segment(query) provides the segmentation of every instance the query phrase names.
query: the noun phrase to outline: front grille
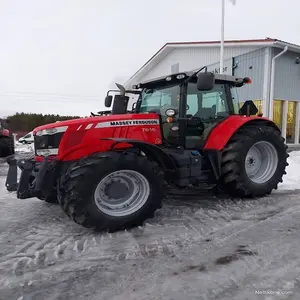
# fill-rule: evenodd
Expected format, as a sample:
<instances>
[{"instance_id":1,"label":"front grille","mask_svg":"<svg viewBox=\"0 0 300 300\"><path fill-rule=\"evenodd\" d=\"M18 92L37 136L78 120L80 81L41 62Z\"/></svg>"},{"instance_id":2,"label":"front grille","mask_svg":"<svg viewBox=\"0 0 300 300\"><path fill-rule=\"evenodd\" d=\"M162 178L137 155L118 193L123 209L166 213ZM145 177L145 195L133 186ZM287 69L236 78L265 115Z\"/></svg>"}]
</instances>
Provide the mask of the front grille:
<instances>
[{"instance_id":1,"label":"front grille","mask_svg":"<svg viewBox=\"0 0 300 300\"><path fill-rule=\"evenodd\" d=\"M55 149L59 148L59 145L61 140L64 133L65 132L60 132L53 134L49 135L35 136L34 139L34 144L35 150L48 149Z\"/></svg>"}]
</instances>

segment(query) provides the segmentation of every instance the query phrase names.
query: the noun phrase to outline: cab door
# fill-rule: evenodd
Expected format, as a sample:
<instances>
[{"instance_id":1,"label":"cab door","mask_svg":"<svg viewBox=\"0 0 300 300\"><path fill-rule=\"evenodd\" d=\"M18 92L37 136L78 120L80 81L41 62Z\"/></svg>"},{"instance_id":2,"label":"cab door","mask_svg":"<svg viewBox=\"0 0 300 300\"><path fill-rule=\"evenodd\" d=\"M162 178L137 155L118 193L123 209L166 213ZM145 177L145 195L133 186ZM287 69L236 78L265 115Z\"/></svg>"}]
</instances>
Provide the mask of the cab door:
<instances>
[{"instance_id":1,"label":"cab door","mask_svg":"<svg viewBox=\"0 0 300 300\"><path fill-rule=\"evenodd\" d=\"M196 83L192 82L188 84L187 91L187 105L186 112L187 118L191 119L187 121L186 138L186 148L191 149L198 149L204 147L207 138L210 131L220 122L229 116L228 107L227 107L225 86L221 84L215 84L214 90L206 91L201 91L197 90Z\"/></svg>"}]
</instances>

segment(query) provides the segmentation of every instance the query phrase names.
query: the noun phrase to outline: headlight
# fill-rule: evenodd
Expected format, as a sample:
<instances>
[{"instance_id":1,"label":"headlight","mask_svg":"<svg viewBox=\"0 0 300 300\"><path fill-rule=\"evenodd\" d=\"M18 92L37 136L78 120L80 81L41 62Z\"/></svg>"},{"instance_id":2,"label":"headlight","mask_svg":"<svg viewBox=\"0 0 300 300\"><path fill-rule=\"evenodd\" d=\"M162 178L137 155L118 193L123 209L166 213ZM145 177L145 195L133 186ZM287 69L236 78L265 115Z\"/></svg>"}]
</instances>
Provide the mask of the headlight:
<instances>
[{"instance_id":1,"label":"headlight","mask_svg":"<svg viewBox=\"0 0 300 300\"><path fill-rule=\"evenodd\" d=\"M51 153L52 152L48 149L41 149L43 150L38 150L36 151L38 156L49 156Z\"/></svg>"},{"instance_id":2,"label":"headlight","mask_svg":"<svg viewBox=\"0 0 300 300\"><path fill-rule=\"evenodd\" d=\"M174 109L167 109L165 113L167 115L165 116L171 117L175 116L176 112Z\"/></svg>"},{"instance_id":3,"label":"headlight","mask_svg":"<svg viewBox=\"0 0 300 300\"><path fill-rule=\"evenodd\" d=\"M54 135L56 133L63 133L67 131L68 127L69 126L58 126L60 127L47 128L43 130L38 131L34 134L38 136L47 135Z\"/></svg>"},{"instance_id":4,"label":"headlight","mask_svg":"<svg viewBox=\"0 0 300 300\"><path fill-rule=\"evenodd\" d=\"M57 132L57 129L55 128L50 128L45 130L46 134L53 134Z\"/></svg>"},{"instance_id":5,"label":"headlight","mask_svg":"<svg viewBox=\"0 0 300 300\"><path fill-rule=\"evenodd\" d=\"M43 156L45 157L51 155L57 155L58 153L58 149L38 149L37 151L36 149L36 154L39 156Z\"/></svg>"}]
</instances>

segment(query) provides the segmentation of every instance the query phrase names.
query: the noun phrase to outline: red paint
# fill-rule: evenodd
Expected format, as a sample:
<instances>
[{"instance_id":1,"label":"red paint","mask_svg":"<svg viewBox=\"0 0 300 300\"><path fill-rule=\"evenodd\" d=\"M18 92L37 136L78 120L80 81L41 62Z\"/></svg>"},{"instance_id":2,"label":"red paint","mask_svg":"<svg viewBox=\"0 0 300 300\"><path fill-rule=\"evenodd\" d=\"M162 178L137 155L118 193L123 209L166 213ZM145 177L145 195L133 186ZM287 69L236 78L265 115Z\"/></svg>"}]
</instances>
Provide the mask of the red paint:
<instances>
[{"instance_id":1,"label":"red paint","mask_svg":"<svg viewBox=\"0 0 300 300\"><path fill-rule=\"evenodd\" d=\"M205 145L204 149L218 150L222 150L233 135L239 128L248 122L250 122L256 120L263 120L270 121L269 119L261 117L246 117L237 115L233 115L226 119L215 128L213 130L209 136Z\"/></svg>"},{"instance_id":2,"label":"red paint","mask_svg":"<svg viewBox=\"0 0 300 300\"><path fill-rule=\"evenodd\" d=\"M95 128L96 125L101 122L138 120L143 119L154 119L159 120L157 114L127 114L125 115L117 115L88 118L67 121L41 126L35 129L34 132L48 128L51 128L63 126L69 126L61 141L57 158L58 160L63 161L77 160L85 156L91 155L96 152L103 152L108 151L115 142L107 140L101 140L104 138L125 138L144 141L153 144L161 144L162 139L159 125L119 126L99 128ZM126 143L121 143L115 146L115 149L132 147L131 145ZM89 124L94 124L91 128L86 130L85 127Z\"/></svg>"},{"instance_id":3,"label":"red paint","mask_svg":"<svg viewBox=\"0 0 300 300\"><path fill-rule=\"evenodd\" d=\"M43 162L45 159L45 157L43 156L35 156L35 161L38 162ZM56 156L52 155L48 156L48 161L51 162L55 160L56 160Z\"/></svg>"},{"instance_id":4,"label":"red paint","mask_svg":"<svg viewBox=\"0 0 300 300\"><path fill-rule=\"evenodd\" d=\"M65 161L78 160L82 157L92 155L93 153L109 151L115 142L102 139L109 138L125 138L144 141L152 144L161 145L162 139L160 125L116 126L112 126L95 128L98 123L114 121L125 121L145 119L152 119L159 120L157 114L128 114L124 115L115 115L99 117L85 118L60 122L42 126L35 129L34 132L45 129L63 126L68 126L67 130L63 136L60 144L58 154L56 158L60 161ZM246 123L256 120L264 121L271 121L266 118L258 117L246 117L237 115L233 115L226 119L214 128L207 140L204 149L218 150L222 150L237 130ZM127 148L132 146L126 143L120 143L114 146L114 149ZM92 124L89 129L84 129L88 124ZM40 161L40 157L36 157L36 160Z\"/></svg>"},{"instance_id":5,"label":"red paint","mask_svg":"<svg viewBox=\"0 0 300 300\"><path fill-rule=\"evenodd\" d=\"M2 136L8 137L10 134L9 130L5 129L2 129Z\"/></svg>"}]
</instances>

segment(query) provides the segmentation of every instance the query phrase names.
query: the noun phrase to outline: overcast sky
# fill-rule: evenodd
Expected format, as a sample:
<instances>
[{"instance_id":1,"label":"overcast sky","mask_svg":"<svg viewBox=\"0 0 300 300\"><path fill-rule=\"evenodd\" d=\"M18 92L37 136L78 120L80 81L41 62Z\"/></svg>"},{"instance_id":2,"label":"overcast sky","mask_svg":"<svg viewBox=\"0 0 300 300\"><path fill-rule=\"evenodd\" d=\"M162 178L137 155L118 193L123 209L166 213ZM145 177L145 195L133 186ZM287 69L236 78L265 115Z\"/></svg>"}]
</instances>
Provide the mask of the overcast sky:
<instances>
[{"instance_id":1,"label":"overcast sky","mask_svg":"<svg viewBox=\"0 0 300 300\"><path fill-rule=\"evenodd\" d=\"M0 0L0 116L18 111L67 114L84 116L103 107L103 103L106 92L114 80L125 81L166 42L181 41L220 40L221 0L109 0ZM299 30L300 26L300 1L292 0L281 1L277 0L236 0L236 7L226 0L226 22L225 39L246 39L272 37L300 44Z\"/></svg>"}]
</instances>

